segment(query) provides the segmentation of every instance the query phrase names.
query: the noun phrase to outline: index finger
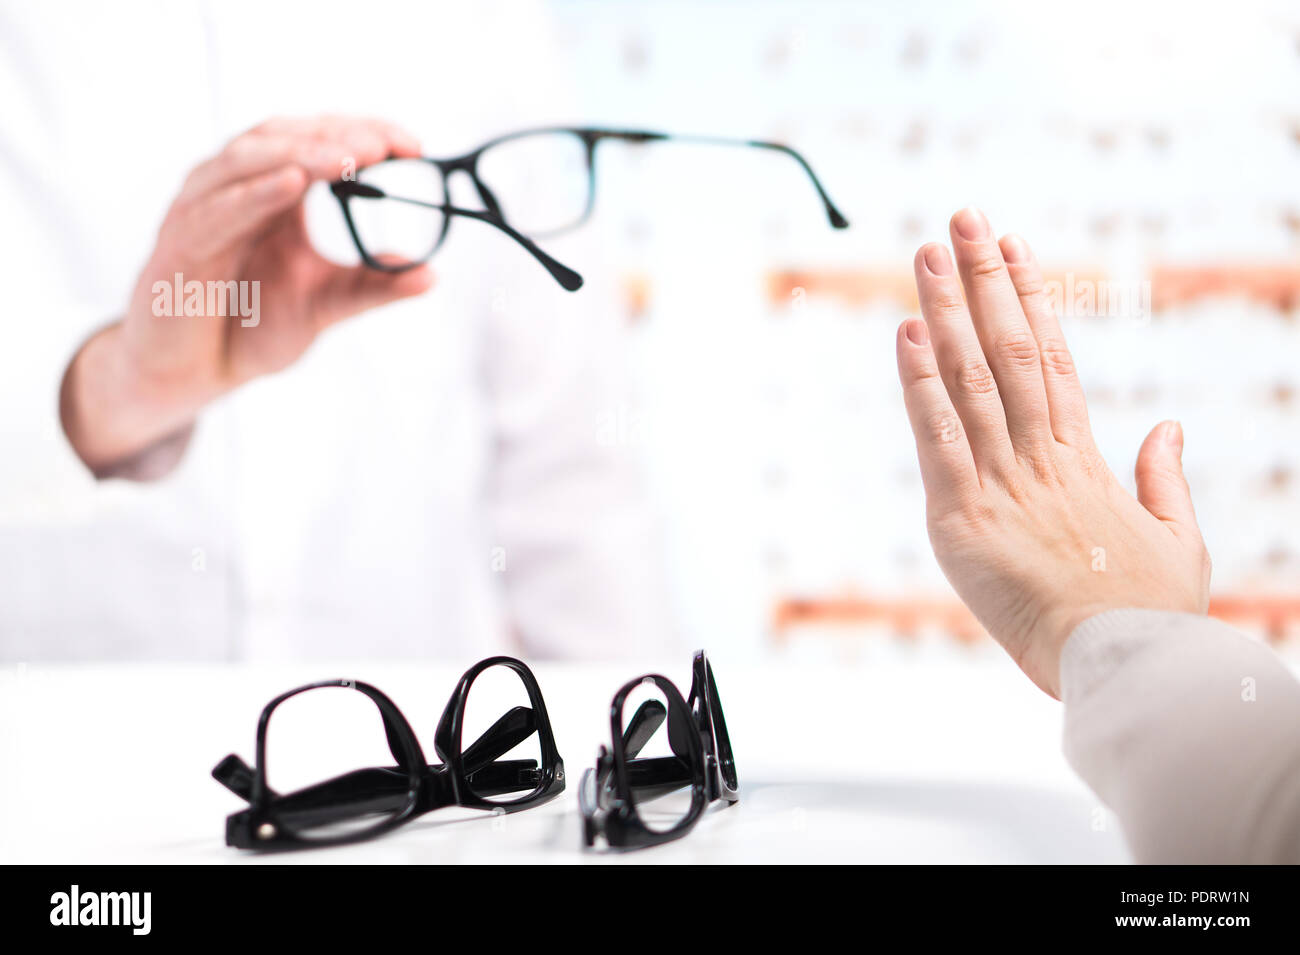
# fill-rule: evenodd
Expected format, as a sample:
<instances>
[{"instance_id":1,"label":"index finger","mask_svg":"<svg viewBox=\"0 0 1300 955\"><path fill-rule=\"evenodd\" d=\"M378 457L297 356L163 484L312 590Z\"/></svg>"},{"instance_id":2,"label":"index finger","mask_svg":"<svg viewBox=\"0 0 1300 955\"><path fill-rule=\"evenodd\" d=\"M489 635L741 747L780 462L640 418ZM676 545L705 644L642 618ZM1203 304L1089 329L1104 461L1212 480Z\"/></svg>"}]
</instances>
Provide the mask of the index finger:
<instances>
[{"instance_id":1,"label":"index finger","mask_svg":"<svg viewBox=\"0 0 1300 955\"><path fill-rule=\"evenodd\" d=\"M313 117L275 117L256 127L254 131L262 131L273 134L304 135L327 141L352 141L360 137L377 138L392 157L411 158L419 156L421 152L419 141L413 134L396 124L380 118L336 115L324 115Z\"/></svg>"},{"instance_id":2,"label":"index finger","mask_svg":"<svg viewBox=\"0 0 1300 955\"><path fill-rule=\"evenodd\" d=\"M283 118L270 120L235 138L216 156L196 167L187 178L183 193L191 197L203 195L245 179L249 179L289 164L299 165L311 180L333 181L347 172L392 157L419 156L419 143L401 130L382 121L333 117L319 117L313 119Z\"/></svg>"}]
</instances>

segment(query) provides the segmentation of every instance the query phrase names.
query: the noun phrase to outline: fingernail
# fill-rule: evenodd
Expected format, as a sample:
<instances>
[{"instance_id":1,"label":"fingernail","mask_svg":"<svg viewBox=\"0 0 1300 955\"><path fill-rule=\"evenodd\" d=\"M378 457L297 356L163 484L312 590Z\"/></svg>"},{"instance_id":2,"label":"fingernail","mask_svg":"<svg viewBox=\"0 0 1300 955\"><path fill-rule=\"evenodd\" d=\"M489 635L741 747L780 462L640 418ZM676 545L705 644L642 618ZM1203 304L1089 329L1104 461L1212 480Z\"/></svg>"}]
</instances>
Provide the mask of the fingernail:
<instances>
[{"instance_id":1,"label":"fingernail","mask_svg":"<svg viewBox=\"0 0 1300 955\"><path fill-rule=\"evenodd\" d=\"M909 319L905 325L905 332L909 341L916 345L925 345L929 342L928 333L928 329L924 321L917 319Z\"/></svg>"},{"instance_id":2,"label":"fingernail","mask_svg":"<svg viewBox=\"0 0 1300 955\"><path fill-rule=\"evenodd\" d=\"M1166 426L1164 436L1167 444L1176 448L1181 452L1184 442L1183 430L1180 422L1176 421L1172 421Z\"/></svg>"},{"instance_id":3,"label":"fingernail","mask_svg":"<svg viewBox=\"0 0 1300 955\"><path fill-rule=\"evenodd\" d=\"M947 250L943 245L935 243L927 246L924 253L924 262L929 272L937 276L944 276L953 274L953 266L951 258Z\"/></svg>"},{"instance_id":4,"label":"fingernail","mask_svg":"<svg viewBox=\"0 0 1300 955\"><path fill-rule=\"evenodd\" d=\"M1027 245L1023 239L1013 234L1003 237L1002 248L1004 259L1007 263L1022 263L1028 261L1031 256Z\"/></svg>"},{"instance_id":5,"label":"fingernail","mask_svg":"<svg viewBox=\"0 0 1300 955\"><path fill-rule=\"evenodd\" d=\"M974 240L988 237L990 233L990 227L987 219L981 211L973 206L958 211L953 218L953 225L960 236L968 240Z\"/></svg>"}]
</instances>

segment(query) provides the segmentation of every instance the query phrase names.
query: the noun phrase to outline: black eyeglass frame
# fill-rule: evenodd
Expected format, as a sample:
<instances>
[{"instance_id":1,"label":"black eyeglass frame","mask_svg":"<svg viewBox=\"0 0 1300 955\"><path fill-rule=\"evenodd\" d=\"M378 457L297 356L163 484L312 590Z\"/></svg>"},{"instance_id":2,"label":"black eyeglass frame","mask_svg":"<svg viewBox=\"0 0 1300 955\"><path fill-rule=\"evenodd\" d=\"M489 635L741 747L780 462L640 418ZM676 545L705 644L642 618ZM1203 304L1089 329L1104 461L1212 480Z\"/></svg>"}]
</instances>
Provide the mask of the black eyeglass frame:
<instances>
[{"instance_id":1,"label":"black eyeglass frame","mask_svg":"<svg viewBox=\"0 0 1300 955\"><path fill-rule=\"evenodd\" d=\"M692 830L709 804L720 799L729 805L739 801L740 791L728 732L711 666L704 651L694 653L691 690L685 700L671 679L652 673L626 682L614 696L610 711L611 749L601 745L594 768L586 770L578 790L585 845L592 847L601 836L612 849L644 848L679 839ZM637 797L668 792L690 785L691 805L681 820L664 830L650 828L637 812ZM653 684L668 702L667 709L655 699L643 703L624 727L623 712L629 695L640 685ZM639 758L638 753L667 719L672 757ZM688 727L688 732L674 731L675 727Z\"/></svg>"},{"instance_id":2,"label":"black eyeglass frame","mask_svg":"<svg viewBox=\"0 0 1300 955\"><path fill-rule=\"evenodd\" d=\"M595 204L595 156L597 145L606 140L640 143L673 141L707 145L740 146L780 152L794 159L810 179L823 205L831 226L836 229L848 228L849 223L830 198L821 181L803 155L787 145L771 141L667 133L647 130L586 127L538 127L503 134L460 156L449 158L419 157L440 170L444 197L450 195L449 181L452 174L459 171L468 175L484 205L484 210L471 210L445 203L435 203L387 194L377 187L351 179L334 181L330 188L340 205L350 234L364 264L379 271L402 272L418 266L429 260L445 242L453 218L460 217L482 221L505 233L526 249L566 290L575 291L584 284L581 276L540 249L533 240L562 234L579 227L589 220ZM588 185L585 206L579 218L567 226L531 236L517 230L509 224L495 195L479 174L478 167L482 155L492 147L525 137L546 134L563 134L577 136L583 143ZM428 254L418 261L398 263L384 262L365 248L350 208L352 199L381 199L385 198L438 210L444 214L442 227Z\"/></svg>"},{"instance_id":3,"label":"black eyeglass frame","mask_svg":"<svg viewBox=\"0 0 1300 955\"><path fill-rule=\"evenodd\" d=\"M319 681L279 694L262 709L258 725L254 768L231 753L212 770L213 777L249 803L249 807L226 818L226 844L238 848L263 850L341 845L370 839L384 834L430 811L455 805L498 813L522 811L549 801L565 790L565 772L539 686L527 664L506 655L483 659L464 673L444 710L435 730L434 745L442 764L429 764L411 726L391 699L371 684L347 679ZM284 795L272 791L267 782L266 740L272 714L283 702L306 691L336 687L361 692L378 707L396 766L364 768ZM496 665L512 669L525 684L530 707L515 707L501 717L468 748L463 746L464 710L472 685L483 672ZM367 805L390 805L395 797L404 799L400 808L365 829L334 836L316 837L302 835L300 829L303 818L324 821L357 817ZM535 732L539 736L540 761L499 759ZM536 780L533 790L514 800L494 801L484 797L521 791L520 780Z\"/></svg>"}]
</instances>

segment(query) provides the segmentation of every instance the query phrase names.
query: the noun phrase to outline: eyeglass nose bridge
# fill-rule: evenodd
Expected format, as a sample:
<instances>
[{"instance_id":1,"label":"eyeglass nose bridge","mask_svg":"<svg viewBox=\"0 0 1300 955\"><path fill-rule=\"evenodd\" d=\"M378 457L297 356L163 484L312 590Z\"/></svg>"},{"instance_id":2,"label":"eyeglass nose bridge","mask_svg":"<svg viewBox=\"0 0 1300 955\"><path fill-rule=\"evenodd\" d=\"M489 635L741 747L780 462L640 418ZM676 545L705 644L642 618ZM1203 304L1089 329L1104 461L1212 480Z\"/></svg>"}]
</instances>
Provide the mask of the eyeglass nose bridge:
<instances>
[{"instance_id":1,"label":"eyeglass nose bridge","mask_svg":"<svg viewBox=\"0 0 1300 955\"><path fill-rule=\"evenodd\" d=\"M483 206L483 211L501 221L505 221L498 199L480 176L477 169L477 155L447 162L441 167L444 178L444 186L448 202L452 202L452 190L453 174L459 172L470 180Z\"/></svg>"}]
</instances>

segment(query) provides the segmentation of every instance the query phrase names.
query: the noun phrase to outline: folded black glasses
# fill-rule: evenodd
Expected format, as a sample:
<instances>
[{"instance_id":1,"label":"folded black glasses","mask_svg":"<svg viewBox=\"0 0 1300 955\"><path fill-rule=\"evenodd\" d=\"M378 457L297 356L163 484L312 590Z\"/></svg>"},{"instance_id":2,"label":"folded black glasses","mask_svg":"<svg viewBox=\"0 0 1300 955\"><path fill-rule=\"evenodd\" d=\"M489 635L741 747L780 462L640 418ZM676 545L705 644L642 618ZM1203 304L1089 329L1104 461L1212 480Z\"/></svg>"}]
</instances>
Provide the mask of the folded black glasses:
<instances>
[{"instance_id":1,"label":"folded black glasses","mask_svg":"<svg viewBox=\"0 0 1300 955\"><path fill-rule=\"evenodd\" d=\"M593 846L602 836L608 846L621 849L655 845L682 837L693 828L710 802L720 799L731 805L739 799L739 786L731 746L712 668L703 651L694 654L691 689L685 701L672 681L654 673L627 682L613 698L610 714L612 751L601 746L594 769L585 771L579 793L586 845ZM660 755L645 754L648 749L659 749Z\"/></svg>"},{"instance_id":2,"label":"folded black glasses","mask_svg":"<svg viewBox=\"0 0 1300 955\"><path fill-rule=\"evenodd\" d=\"M806 172L822 202L831 225L838 230L849 226L805 158L790 147L773 142L702 136L684 136L644 130L591 128L540 128L504 134L466 154L451 158L394 158L359 170L354 179L335 181L331 186L363 262L371 268L392 272L404 271L427 261L445 242L452 220L457 217L483 221L510 236L536 258L565 289L573 292L582 286L582 277L541 250L534 240L562 234L584 223L590 217L595 197L595 157L598 144L607 140L640 143L667 141L757 148L787 154ZM449 183L456 172L468 176L484 208L476 210L451 205Z\"/></svg>"},{"instance_id":3,"label":"folded black glasses","mask_svg":"<svg viewBox=\"0 0 1300 955\"><path fill-rule=\"evenodd\" d=\"M518 659L500 656L479 661L462 676L437 725L433 742L441 764L428 763L408 722L389 698L370 684L348 680L330 680L306 685L277 696L262 710L257 731L255 769L235 755L226 756L212 771L216 779L250 804L248 808L227 817L226 844L241 848L287 848L310 845L336 845L374 837L433 810L454 805L498 812L512 812L530 808L552 799L565 789L564 771L538 684L530 669ZM339 689L359 692L377 707L394 765L360 768L290 792L277 792L268 781L267 740L273 714L288 701L314 691L333 692ZM467 729L466 709L472 692L500 716L468 746L462 746L462 733ZM526 694L527 705L506 706L501 699L522 700ZM511 758L522 748L535 758ZM474 690L477 681L486 675L484 691Z\"/></svg>"}]
</instances>

